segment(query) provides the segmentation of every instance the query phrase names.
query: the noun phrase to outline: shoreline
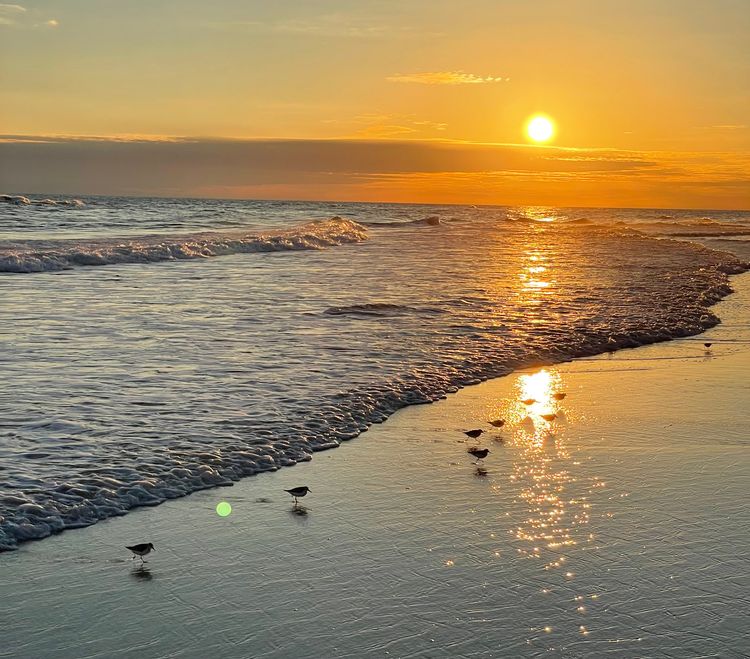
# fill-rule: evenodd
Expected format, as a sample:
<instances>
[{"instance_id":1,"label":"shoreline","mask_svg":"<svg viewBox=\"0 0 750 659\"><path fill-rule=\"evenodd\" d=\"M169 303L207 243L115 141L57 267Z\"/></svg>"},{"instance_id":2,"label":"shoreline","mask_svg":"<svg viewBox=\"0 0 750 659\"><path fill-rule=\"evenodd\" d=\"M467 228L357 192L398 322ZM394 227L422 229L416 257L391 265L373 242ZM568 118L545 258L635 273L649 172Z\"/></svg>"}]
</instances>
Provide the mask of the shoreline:
<instances>
[{"instance_id":1,"label":"shoreline","mask_svg":"<svg viewBox=\"0 0 750 659\"><path fill-rule=\"evenodd\" d=\"M750 521L743 497L748 476L744 371L750 364L749 273L732 278L734 293L714 307L723 322L702 335L546 367L550 384L568 391L553 424L547 427L533 410L531 426L516 403L530 372L518 372L472 386L434 404L405 407L358 439L298 465L145 508L3 554L0 615L12 629L0 657L168 656L290 657L551 656L740 656L747 643L746 559ZM470 463L461 431L500 415L510 420L501 444L490 434L484 474ZM123 545L147 541L157 547L143 570L133 565ZM284 489L304 484L313 489L303 501L307 514L294 514ZM214 506L225 499L234 507L231 516L218 518ZM705 339L715 344L708 354L701 346Z\"/></svg>"},{"instance_id":2,"label":"shoreline","mask_svg":"<svg viewBox=\"0 0 750 659\"><path fill-rule=\"evenodd\" d=\"M148 490L146 497L141 491L129 497L132 507L109 513L108 519L121 514L130 514L138 508L160 505L175 498L182 498L198 491L235 484L246 478L312 460L313 454L335 448L358 437L369 429L388 420L396 413L411 406L437 402L467 387L511 375L530 368L553 367L573 361L601 356L613 350L632 349L701 335L720 324L721 320L714 311L715 306L732 294L732 280L750 266L741 253L716 248L710 241L686 241L645 236L654 240L666 240L689 245L694 249L722 253L731 257L735 261L710 266L724 277L701 292L701 315L693 309L692 318L684 320L683 326L669 331L652 327L648 330L624 332L615 339L610 336L611 348L602 335L590 339L588 344L579 346L567 354L554 347L546 347L534 356L529 356L518 362L510 362L499 368L485 362L467 360L465 373L460 377L455 373L440 384L438 390L425 393L420 383L402 382L402 399L378 402L358 421L361 426L336 430L335 435L324 441L312 442L275 462L264 454L252 464L232 464L223 471L214 465L207 483L203 478L204 474L191 474L192 482L167 482ZM76 518L66 529L58 530L63 523L60 517L51 516L42 520L49 528L44 530L48 535L21 541L13 546L14 536L10 536L10 545L0 547L0 553L16 550L29 542L46 539L66 530L78 530L105 520ZM41 532L37 526L31 532Z\"/></svg>"}]
</instances>

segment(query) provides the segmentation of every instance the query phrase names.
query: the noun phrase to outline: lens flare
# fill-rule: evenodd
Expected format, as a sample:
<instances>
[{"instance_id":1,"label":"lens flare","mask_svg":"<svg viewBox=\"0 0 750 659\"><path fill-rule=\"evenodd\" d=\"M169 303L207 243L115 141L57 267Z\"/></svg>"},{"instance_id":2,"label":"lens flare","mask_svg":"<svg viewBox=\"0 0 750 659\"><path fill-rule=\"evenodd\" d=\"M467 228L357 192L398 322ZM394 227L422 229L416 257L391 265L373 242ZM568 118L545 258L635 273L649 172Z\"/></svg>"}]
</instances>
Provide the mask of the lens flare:
<instances>
[{"instance_id":1,"label":"lens flare","mask_svg":"<svg viewBox=\"0 0 750 659\"><path fill-rule=\"evenodd\" d=\"M232 511L232 507L228 502L224 501L218 503L216 507L216 513L222 517L226 517L230 515Z\"/></svg>"}]
</instances>

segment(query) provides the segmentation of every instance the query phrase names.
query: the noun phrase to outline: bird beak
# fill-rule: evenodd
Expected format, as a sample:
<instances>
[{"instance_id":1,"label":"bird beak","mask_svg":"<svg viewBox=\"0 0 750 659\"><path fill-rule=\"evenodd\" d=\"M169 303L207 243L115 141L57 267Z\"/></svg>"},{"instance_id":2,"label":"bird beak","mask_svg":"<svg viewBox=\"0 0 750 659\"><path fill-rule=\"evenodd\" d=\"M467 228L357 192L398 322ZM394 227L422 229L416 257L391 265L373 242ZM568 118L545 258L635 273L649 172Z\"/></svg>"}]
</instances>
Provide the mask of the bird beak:
<instances>
[{"instance_id":1,"label":"bird beak","mask_svg":"<svg viewBox=\"0 0 750 659\"><path fill-rule=\"evenodd\" d=\"M309 487L308 490L310 493L312 491Z\"/></svg>"}]
</instances>

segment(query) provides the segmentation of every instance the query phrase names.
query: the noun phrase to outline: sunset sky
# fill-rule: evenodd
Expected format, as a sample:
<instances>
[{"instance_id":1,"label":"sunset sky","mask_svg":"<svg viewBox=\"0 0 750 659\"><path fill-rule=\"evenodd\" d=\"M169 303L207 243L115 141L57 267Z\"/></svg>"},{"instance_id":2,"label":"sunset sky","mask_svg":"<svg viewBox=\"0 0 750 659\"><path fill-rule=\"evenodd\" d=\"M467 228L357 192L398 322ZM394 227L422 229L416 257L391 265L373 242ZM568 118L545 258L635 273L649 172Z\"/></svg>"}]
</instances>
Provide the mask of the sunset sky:
<instances>
[{"instance_id":1,"label":"sunset sky","mask_svg":"<svg viewBox=\"0 0 750 659\"><path fill-rule=\"evenodd\" d=\"M746 0L402 0L315 1L187 0L38 0L0 6L0 192L24 193L157 195L517 204L750 208L750 2ZM538 112L553 118L557 132L545 146L532 144L524 131L527 120Z\"/></svg>"}]
</instances>

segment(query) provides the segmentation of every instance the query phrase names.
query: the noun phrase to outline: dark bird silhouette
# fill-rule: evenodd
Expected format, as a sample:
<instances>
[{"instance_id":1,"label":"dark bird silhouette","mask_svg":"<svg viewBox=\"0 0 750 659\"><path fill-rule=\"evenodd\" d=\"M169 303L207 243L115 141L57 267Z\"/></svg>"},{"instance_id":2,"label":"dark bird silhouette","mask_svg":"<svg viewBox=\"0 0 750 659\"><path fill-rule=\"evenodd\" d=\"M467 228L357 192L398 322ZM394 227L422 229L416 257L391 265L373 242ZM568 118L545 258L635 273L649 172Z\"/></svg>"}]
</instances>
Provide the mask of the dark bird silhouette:
<instances>
[{"instance_id":1,"label":"dark bird silhouette","mask_svg":"<svg viewBox=\"0 0 750 659\"><path fill-rule=\"evenodd\" d=\"M475 464L476 462L477 464L480 460L484 460L490 452L487 448L470 447L467 452L476 458Z\"/></svg>"},{"instance_id":2,"label":"dark bird silhouette","mask_svg":"<svg viewBox=\"0 0 750 659\"><path fill-rule=\"evenodd\" d=\"M464 431L464 434L473 439L477 439L479 437L483 434L484 430L480 429L472 429L474 430Z\"/></svg>"},{"instance_id":3,"label":"dark bird silhouette","mask_svg":"<svg viewBox=\"0 0 750 659\"><path fill-rule=\"evenodd\" d=\"M143 557L148 554L153 550L155 551L154 545L151 543L144 543L131 546L126 546L126 548L133 553L133 560L138 556L143 563L144 561Z\"/></svg>"},{"instance_id":4,"label":"dark bird silhouette","mask_svg":"<svg viewBox=\"0 0 750 659\"><path fill-rule=\"evenodd\" d=\"M710 348L713 344L709 342L707 342L703 344L705 348Z\"/></svg>"},{"instance_id":5,"label":"dark bird silhouette","mask_svg":"<svg viewBox=\"0 0 750 659\"><path fill-rule=\"evenodd\" d=\"M552 396L555 400L562 400L565 398L567 394L563 392L556 392L558 393L553 393Z\"/></svg>"},{"instance_id":6,"label":"dark bird silhouette","mask_svg":"<svg viewBox=\"0 0 750 659\"><path fill-rule=\"evenodd\" d=\"M501 419L495 419L497 420L492 420L488 422L491 425L497 428L502 428L505 424L505 420Z\"/></svg>"},{"instance_id":7,"label":"dark bird silhouette","mask_svg":"<svg viewBox=\"0 0 750 659\"><path fill-rule=\"evenodd\" d=\"M291 489L283 490L293 496L295 505L298 503L298 498L301 498L307 495L307 493L311 491L309 487L305 486L296 487Z\"/></svg>"},{"instance_id":8,"label":"dark bird silhouette","mask_svg":"<svg viewBox=\"0 0 750 659\"><path fill-rule=\"evenodd\" d=\"M528 398L521 401L524 405L531 405L537 402L536 399L530 398Z\"/></svg>"}]
</instances>

